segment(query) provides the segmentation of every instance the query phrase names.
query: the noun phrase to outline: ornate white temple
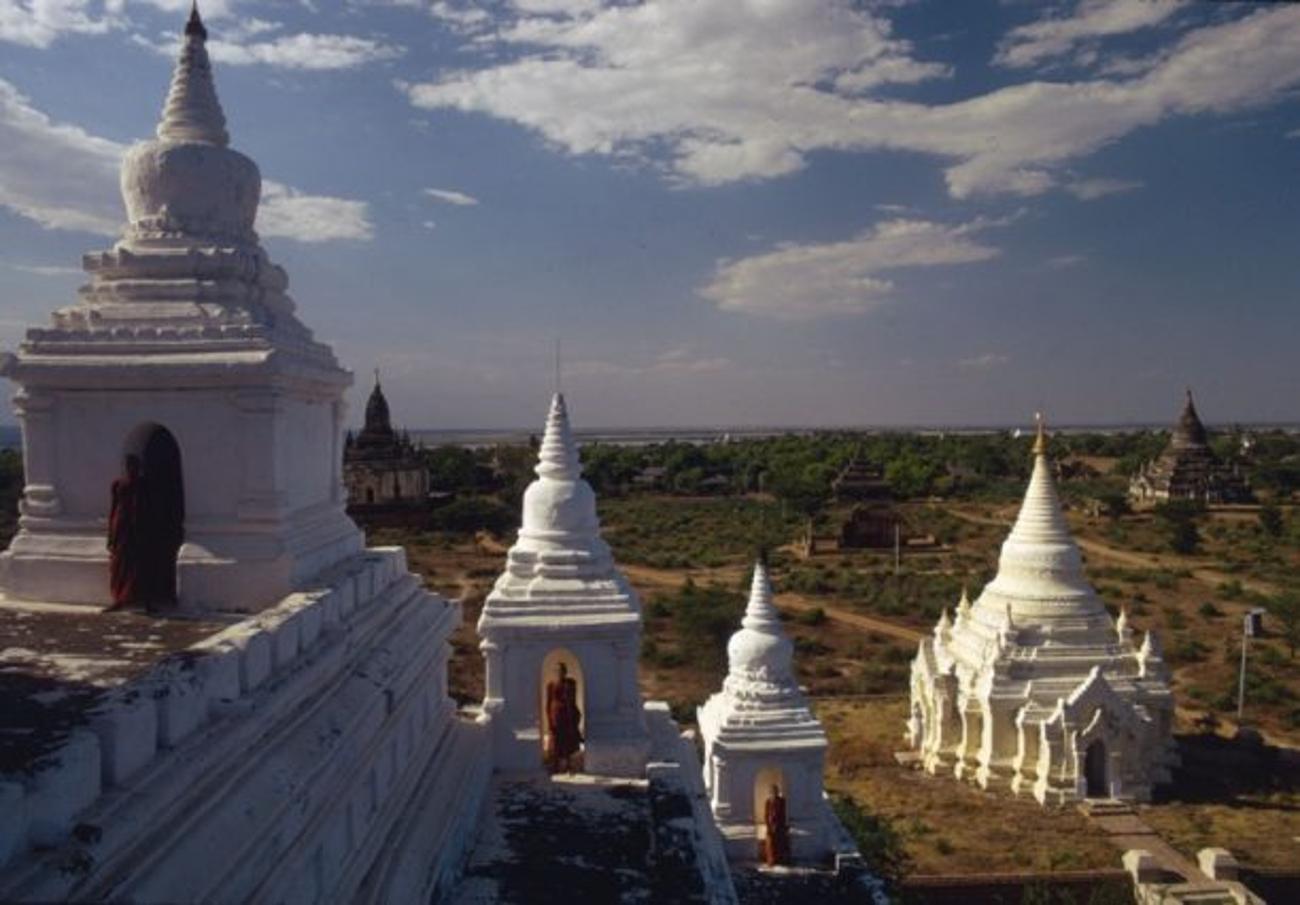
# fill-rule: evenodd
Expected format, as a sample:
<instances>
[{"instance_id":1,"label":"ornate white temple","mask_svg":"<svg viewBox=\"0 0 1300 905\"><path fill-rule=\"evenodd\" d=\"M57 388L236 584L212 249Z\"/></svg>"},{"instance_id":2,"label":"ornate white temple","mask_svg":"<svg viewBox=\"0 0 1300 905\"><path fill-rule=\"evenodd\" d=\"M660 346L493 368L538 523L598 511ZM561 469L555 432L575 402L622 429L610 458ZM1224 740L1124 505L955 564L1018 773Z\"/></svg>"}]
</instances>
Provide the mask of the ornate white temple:
<instances>
[{"instance_id":1,"label":"ornate white temple","mask_svg":"<svg viewBox=\"0 0 1300 905\"><path fill-rule=\"evenodd\" d=\"M793 670L793 646L782 627L764 562L755 564L750 595L741 627L728 642L729 670L721 691L711 696L697 714L704 750L704 780L714 818L723 835L729 856L741 860L754 859L764 832L764 805L774 785L786 799L792 857L800 861L827 862L837 853L853 850L825 798L823 780L827 737L796 682Z\"/></svg>"},{"instance_id":2,"label":"ornate white temple","mask_svg":"<svg viewBox=\"0 0 1300 905\"><path fill-rule=\"evenodd\" d=\"M1040 421L1032 475L1016 522L1002 548L997 575L972 606L963 592L954 621L944 611L931 637L921 642L911 673L911 713L905 737L929 772L950 772L987 788L1007 788L1053 805L1084 798L1149 799L1153 786L1168 780L1176 756L1172 735L1174 705L1160 648L1151 632L1136 644L1125 615L1114 621L1084 575L1080 552L1070 533L1056 491Z\"/></svg>"},{"instance_id":3,"label":"ornate white temple","mask_svg":"<svg viewBox=\"0 0 1300 905\"><path fill-rule=\"evenodd\" d=\"M576 682L583 725L585 770L597 774L635 776L643 774L650 745L637 678L642 615L636 594L616 567L607 544L601 539L594 492L583 478L563 396L557 393L551 402L534 481L524 495L522 525L503 572L487 598L478 625L486 666L485 716L491 719L496 765L507 770L536 770L541 762L543 744L542 693L561 662Z\"/></svg>"},{"instance_id":4,"label":"ornate white temple","mask_svg":"<svg viewBox=\"0 0 1300 905\"><path fill-rule=\"evenodd\" d=\"M257 165L231 147L205 47L206 32L196 13L190 20L155 139L133 145L121 166L121 189L129 223L113 249L84 256L88 281L77 304L55 311L51 326L30 330L6 376L19 384L16 402L24 433L26 479L19 533L0 561L0 591L12 598L95 605L108 603L108 558L101 521L112 479L121 473L125 454L170 455L175 495L183 497L185 543L179 555L179 594L182 608L255 611L279 599L322 570L361 551L362 535L344 513L341 454L345 391L352 377L295 316L285 272L269 260L253 229L262 184Z\"/></svg>"},{"instance_id":5,"label":"ornate white temple","mask_svg":"<svg viewBox=\"0 0 1300 905\"><path fill-rule=\"evenodd\" d=\"M344 391L352 378L295 317L284 272L269 261L252 228L261 190L258 168L230 147L196 10L188 24L156 139L130 149L120 179L129 222L114 249L85 257L90 280L78 304L55 311L52 327L31 329L6 374L19 384L26 478L20 532L0 561L0 617L6 629L41 620L24 649L5 648L6 700L19 724L6 723L5 764L26 756L22 771L0 773L0 901L425 901L453 883L473 832L489 772L483 728L457 717L447 691L448 639L461 620L459 605L425 591L398 548L363 549L363 536L344 513L340 474ZM128 453L141 454L150 491L184 496L184 544L177 564L183 620L98 611L110 598L105 531L110 489ZM21 719L63 700L63 719ZM72 647L79 635L99 639L85 650Z\"/></svg>"}]
</instances>

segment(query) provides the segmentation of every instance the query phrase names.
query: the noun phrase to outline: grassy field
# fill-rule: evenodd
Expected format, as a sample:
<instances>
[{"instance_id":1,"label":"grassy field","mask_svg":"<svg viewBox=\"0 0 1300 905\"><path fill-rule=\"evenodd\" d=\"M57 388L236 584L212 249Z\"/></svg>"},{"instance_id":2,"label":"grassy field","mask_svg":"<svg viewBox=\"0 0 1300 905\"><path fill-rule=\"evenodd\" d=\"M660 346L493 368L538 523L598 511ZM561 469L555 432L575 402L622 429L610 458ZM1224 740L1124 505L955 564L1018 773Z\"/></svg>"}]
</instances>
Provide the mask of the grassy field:
<instances>
[{"instance_id":1,"label":"grassy field","mask_svg":"<svg viewBox=\"0 0 1300 905\"><path fill-rule=\"evenodd\" d=\"M803 527L776 503L759 499L643 497L602 499L601 518L617 559L643 600L642 690L647 699L667 700L680 722L691 723L697 706L720 687L725 668L725 642L740 620L756 548L769 546L778 602L796 646L797 675L812 697L831 737L827 786L881 818L897 836L912 871L920 873L1009 870L1068 870L1118 866L1118 853L1074 810L1056 811L902 768L892 760L901 739L909 665L919 636L929 632L942 608L954 606L964 584L973 598L995 571L999 547L1017 507L1015 502L902 505L910 531L933 534L941 544L923 552L907 552L896 575L892 552L844 551L800 560L787 545ZM1193 557L1177 557L1161 545L1160 526L1147 514L1111 521L1073 509L1068 518L1085 546L1088 574L1114 613L1125 607L1135 628L1159 631L1174 675L1180 733L1192 733L1205 713L1215 714L1225 735L1233 730L1241 614L1259 602L1256 589L1269 584L1273 567L1252 565L1251 547L1263 542L1251 521L1238 513L1212 514L1203 519L1204 548ZM1290 785L1210 790L1195 784L1175 789L1171 800L1145 808L1142 816L1188 856L1206 844L1227 845L1249 861L1282 866L1300 861L1300 793ZM376 532L371 542L406 544L411 564L433 587L464 602L465 623L454 639L451 692L465 704L482 698L482 666L474 624L511 540L403 532ZM1300 746L1300 665L1277 637L1252 642L1246 716L1272 740ZM1270 539L1279 560L1294 571L1297 553Z\"/></svg>"}]
</instances>

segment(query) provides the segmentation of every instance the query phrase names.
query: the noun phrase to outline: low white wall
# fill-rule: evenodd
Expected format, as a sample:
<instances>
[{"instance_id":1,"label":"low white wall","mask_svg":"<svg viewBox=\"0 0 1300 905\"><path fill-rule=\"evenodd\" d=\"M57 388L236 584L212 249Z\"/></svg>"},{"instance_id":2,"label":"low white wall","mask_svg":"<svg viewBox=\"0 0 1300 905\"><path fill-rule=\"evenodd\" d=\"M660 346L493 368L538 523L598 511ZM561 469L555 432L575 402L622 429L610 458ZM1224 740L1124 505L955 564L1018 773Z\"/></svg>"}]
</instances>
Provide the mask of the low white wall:
<instances>
[{"instance_id":1,"label":"low white wall","mask_svg":"<svg viewBox=\"0 0 1300 905\"><path fill-rule=\"evenodd\" d=\"M432 770L454 766L462 773L455 792L472 796L476 776L466 765L487 764L485 733L465 730L445 692L448 637L460 620L459 606L425 592L407 571L401 549L372 550L337 568L328 582L223 631L112 694L85 731L74 732L52 763L29 781L0 785L0 856L10 861L0 876L0 901L115 899L149 902L204 899L230 901L351 901ZM448 846L471 831L462 818L447 818ZM55 847L53 851L32 851L33 844Z\"/></svg>"}]
</instances>

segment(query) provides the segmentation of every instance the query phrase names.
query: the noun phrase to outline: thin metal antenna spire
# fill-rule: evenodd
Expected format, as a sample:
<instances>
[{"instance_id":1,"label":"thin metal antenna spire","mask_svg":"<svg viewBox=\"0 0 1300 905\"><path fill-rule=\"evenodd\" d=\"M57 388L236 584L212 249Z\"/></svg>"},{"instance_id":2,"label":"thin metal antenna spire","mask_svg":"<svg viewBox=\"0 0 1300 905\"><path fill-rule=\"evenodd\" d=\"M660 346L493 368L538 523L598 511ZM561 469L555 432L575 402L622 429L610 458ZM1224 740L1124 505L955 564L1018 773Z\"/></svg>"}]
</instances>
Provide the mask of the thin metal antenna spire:
<instances>
[{"instance_id":1,"label":"thin metal antenna spire","mask_svg":"<svg viewBox=\"0 0 1300 905\"><path fill-rule=\"evenodd\" d=\"M554 391L557 395L562 392L562 385L561 376L562 372L561 361L561 340L558 336L555 338L554 353Z\"/></svg>"}]
</instances>

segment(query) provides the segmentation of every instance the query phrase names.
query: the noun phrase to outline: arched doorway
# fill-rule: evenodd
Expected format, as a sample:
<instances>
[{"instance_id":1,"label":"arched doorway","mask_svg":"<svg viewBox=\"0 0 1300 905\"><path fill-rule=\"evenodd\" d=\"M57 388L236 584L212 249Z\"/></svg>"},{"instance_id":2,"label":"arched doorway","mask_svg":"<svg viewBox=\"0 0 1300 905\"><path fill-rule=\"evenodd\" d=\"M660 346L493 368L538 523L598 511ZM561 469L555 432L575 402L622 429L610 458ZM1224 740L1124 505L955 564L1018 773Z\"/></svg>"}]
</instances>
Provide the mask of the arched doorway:
<instances>
[{"instance_id":1,"label":"arched doorway","mask_svg":"<svg viewBox=\"0 0 1300 905\"><path fill-rule=\"evenodd\" d=\"M567 764L558 764L562 768L567 767L574 772L582 770L582 743L586 737L585 678L580 659L567 649L560 648L550 651L542 661L539 679L539 734L543 763L550 768L555 768L556 736L551 725L553 713L557 718L561 715L558 705L560 666L564 667L565 678L573 683L573 698L577 711L578 748Z\"/></svg>"},{"instance_id":2,"label":"arched doorway","mask_svg":"<svg viewBox=\"0 0 1300 905\"><path fill-rule=\"evenodd\" d=\"M760 769L755 774L753 793L753 819L755 827L755 836L759 843L758 857L769 864L786 863L789 859L788 823L789 819L789 791L782 769L771 765ZM773 797L774 789L785 801L784 820L780 820L775 813L777 835L769 841L769 829L767 823L769 802Z\"/></svg>"},{"instance_id":3,"label":"arched doorway","mask_svg":"<svg viewBox=\"0 0 1300 905\"><path fill-rule=\"evenodd\" d=\"M1109 796L1109 790L1106 748L1104 742L1099 739L1090 743L1085 751L1084 768L1086 791L1087 798L1104 798Z\"/></svg>"},{"instance_id":4,"label":"arched doorway","mask_svg":"<svg viewBox=\"0 0 1300 905\"><path fill-rule=\"evenodd\" d=\"M178 442L169 430L159 424L145 424L133 431L127 441L125 453L139 458L145 491L141 522L141 593L144 603L150 607L173 604L177 602L177 558L184 536L185 507L182 457Z\"/></svg>"}]
</instances>

